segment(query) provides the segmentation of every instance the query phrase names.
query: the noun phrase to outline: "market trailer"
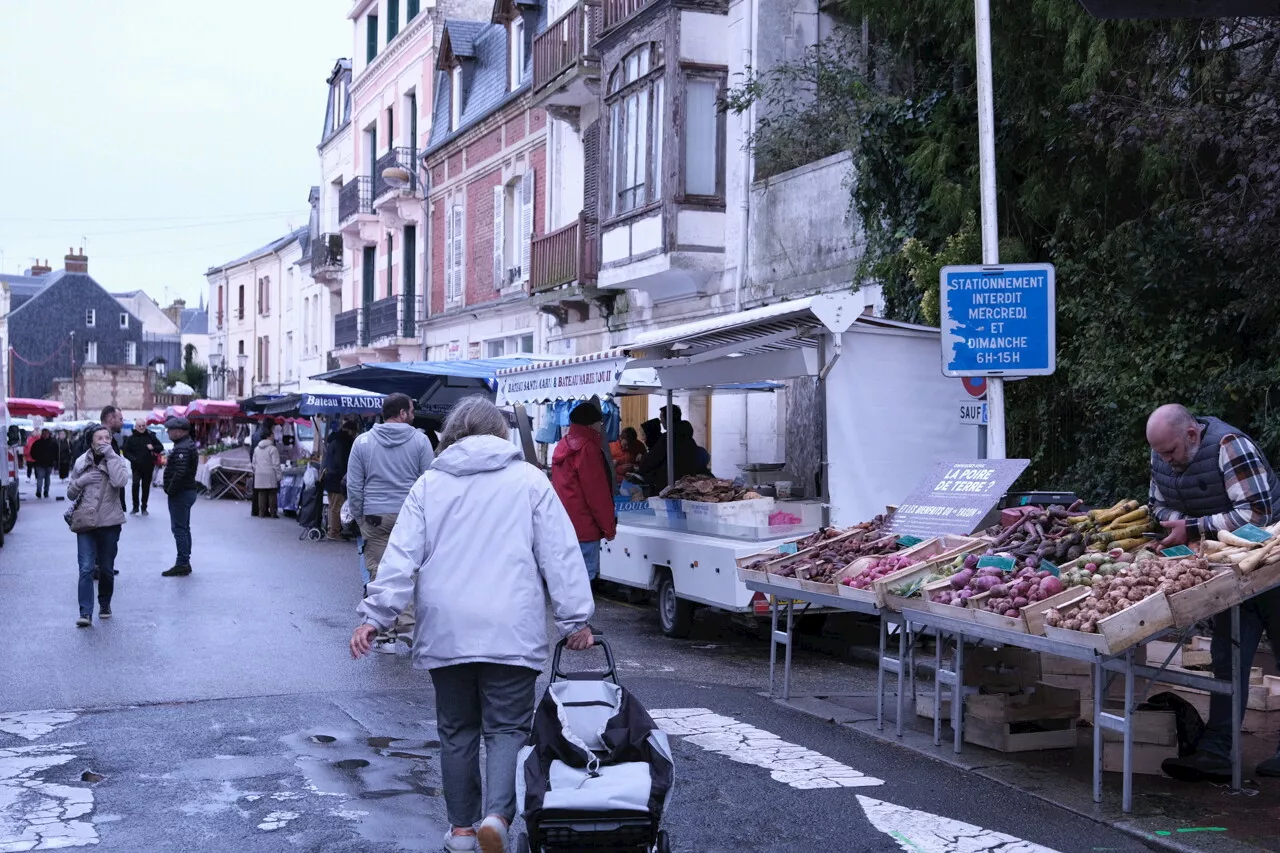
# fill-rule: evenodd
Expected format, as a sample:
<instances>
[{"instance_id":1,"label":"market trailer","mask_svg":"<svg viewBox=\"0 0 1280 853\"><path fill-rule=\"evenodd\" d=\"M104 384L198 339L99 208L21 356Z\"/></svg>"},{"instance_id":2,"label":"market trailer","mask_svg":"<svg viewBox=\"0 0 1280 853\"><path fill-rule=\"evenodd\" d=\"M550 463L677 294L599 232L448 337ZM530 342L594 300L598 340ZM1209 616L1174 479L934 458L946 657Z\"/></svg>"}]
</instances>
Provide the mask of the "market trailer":
<instances>
[{"instance_id":1,"label":"market trailer","mask_svg":"<svg viewBox=\"0 0 1280 853\"><path fill-rule=\"evenodd\" d=\"M499 372L498 404L525 405L633 394L707 393L751 383L816 378L825 412L821 454L821 494L809 503L778 501L777 508L803 519L799 525L709 523L692 527L675 513L654 516L621 512L617 538L602 551L601 578L657 594L663 631L676 636L687 633L693 607L701 605L732 612L753 612L753 593L735 576L737 558L774 549L825 524L850 525L880 513L941 459L973 458L977 435L959 423L955 402L963 393L960 383L939 373L939 330L873 318L861 293L841 293L795 300L641 335L629 345L598 354Z\"/></svg>"}]
</instances>

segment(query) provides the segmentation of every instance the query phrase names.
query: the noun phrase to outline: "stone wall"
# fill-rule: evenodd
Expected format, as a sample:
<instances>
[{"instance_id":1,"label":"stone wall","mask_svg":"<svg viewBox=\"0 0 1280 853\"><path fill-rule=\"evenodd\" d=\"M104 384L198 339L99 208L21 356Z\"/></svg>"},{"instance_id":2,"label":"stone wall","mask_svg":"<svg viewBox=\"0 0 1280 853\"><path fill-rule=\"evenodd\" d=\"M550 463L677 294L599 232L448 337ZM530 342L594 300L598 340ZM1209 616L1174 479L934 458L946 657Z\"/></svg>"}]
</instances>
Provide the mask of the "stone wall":
<instances>
[{"instance_id":1,"label":"stone wall","mask_svg":"<svg viewBox=\"0 0 1280 853\"><path fill-rule=\"evenodd\" d=\"M85 366L78 369L74 391L71 378L55 378L50 398L64 403L67 412L74 412L77 407L82 417L95 417L104 406L113 405L125 411L143 411L151 409L155 405L154 386L154 371L144 366Z\"/></svg>"}]
</instances>

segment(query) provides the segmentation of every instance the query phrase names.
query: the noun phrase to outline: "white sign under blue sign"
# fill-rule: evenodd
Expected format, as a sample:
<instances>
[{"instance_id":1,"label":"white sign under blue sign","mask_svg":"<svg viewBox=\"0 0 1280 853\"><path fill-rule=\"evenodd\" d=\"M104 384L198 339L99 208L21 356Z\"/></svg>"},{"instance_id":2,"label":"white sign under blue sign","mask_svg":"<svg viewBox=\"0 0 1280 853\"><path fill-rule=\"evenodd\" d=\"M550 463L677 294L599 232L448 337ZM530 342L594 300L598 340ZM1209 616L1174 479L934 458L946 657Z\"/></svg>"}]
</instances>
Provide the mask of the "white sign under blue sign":
<instances>
[{"instance_id":1,"label":"white sign under blue sign","mask_svg":"<svg viewBox=\"0 0 1280 853\"><path fill-rule=\"evenodd\" d=\"M1055 299L1055 272L1052 264L1022 264L1002 266L946 266L940 272L943 373L948 376L1027 376L1052 374L1056 368Z\"/></svg>"}]
</instances>

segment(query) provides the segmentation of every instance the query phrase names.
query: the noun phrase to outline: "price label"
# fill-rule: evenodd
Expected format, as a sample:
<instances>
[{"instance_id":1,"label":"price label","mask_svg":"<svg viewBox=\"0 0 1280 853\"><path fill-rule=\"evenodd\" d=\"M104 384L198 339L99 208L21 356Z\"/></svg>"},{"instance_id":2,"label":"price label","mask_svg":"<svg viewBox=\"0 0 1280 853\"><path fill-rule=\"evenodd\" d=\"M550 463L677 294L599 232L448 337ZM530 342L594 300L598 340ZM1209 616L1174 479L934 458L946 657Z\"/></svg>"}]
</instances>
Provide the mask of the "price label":
<instances>
[{"instance_id":1,"label":"price label","mask_svg":"<svg viewBox=\"0 0 1280 853\"><path fill-rule=\"evenodd\" d=\"M1006 572L1012 572L1016 566L1016 560L1012 557L989 555L980 558L977 565L978 568L991 567L997 567Z\"/></svg>"},{"instance_id":2,"label":"price label","mask_svg":"<svg viewBox=\"0 0 1280 853\"><path fill-rule=\"evenodd\" d=\"M1060 576L1060 568L1056 565L1048 561L1043 560L1038 563L1039 570L1050 572L1053 576L1057 577Z\"/></svg>"},{"instance_id":3,"label":"price label","mask_svg":"<svg viewBox=\"0 0 1280 853\"><path fill-rule=\"evenodd\" d=\"M1190 548L1184 545L1171 546L1160 551L1161 556L1172 558L1176 558L1194 556L1195 552Z\"/></svg>"},{"instance_id":4,"label":"price label","mask_svg":"<svg viewBox=\"0 0 1280 853\"><path fill-rule=\"evenodd\" d=\"M782 554L794 554L798 553L798 543L785 543L778 548L778 552Z\"/></svg>"},{"instance_id":5,"label":"price label","mask_svg":"<svg viewBox=\"0 0 1280 853\"><path fill-rule=\"evenodd\" d=\"M1252 524L1247 524L1232 532L1234 535L1255 543L1262 543L1273 537L1267 531Z\"/></svg>"},{"instance_id":6,"label":"price label","mask_svg":"<svg viewBox=\"0 0 1280 853\"><path fill-rule=\"evenodd\" d=\"M909 535L905 535L900 537L896 540L898 545L903 548L909 548L919 544L925 540L921 538Z\"/></svg>"}]
</instances>

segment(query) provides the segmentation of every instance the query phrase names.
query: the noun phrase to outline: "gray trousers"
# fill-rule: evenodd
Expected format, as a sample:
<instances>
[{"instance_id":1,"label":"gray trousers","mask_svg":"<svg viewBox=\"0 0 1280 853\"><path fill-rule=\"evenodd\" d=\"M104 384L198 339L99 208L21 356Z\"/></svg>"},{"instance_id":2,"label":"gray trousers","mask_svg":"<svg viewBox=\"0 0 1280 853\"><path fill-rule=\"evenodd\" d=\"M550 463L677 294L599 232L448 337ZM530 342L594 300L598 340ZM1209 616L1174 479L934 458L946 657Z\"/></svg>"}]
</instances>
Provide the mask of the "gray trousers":
<instances>
[{"instance_id":1,"label":"gray trousers","mask_svg":"<svg viewBox=\"0 0 1280 853\"><path fill-rule=\"evenodd\" d=\"M510 822L516 814L516 763L518 754L530 732L535 705L534 689L538 671L524 667L486 663L467 663L430 670L435 690L438 734L441 743L443 791L448 817L454 827L474 826L487 815L498 815ZM486 754L487 797L482 800L482 783L479 762L479 746L483 734Z\"/></svg>"}]
</instances>

